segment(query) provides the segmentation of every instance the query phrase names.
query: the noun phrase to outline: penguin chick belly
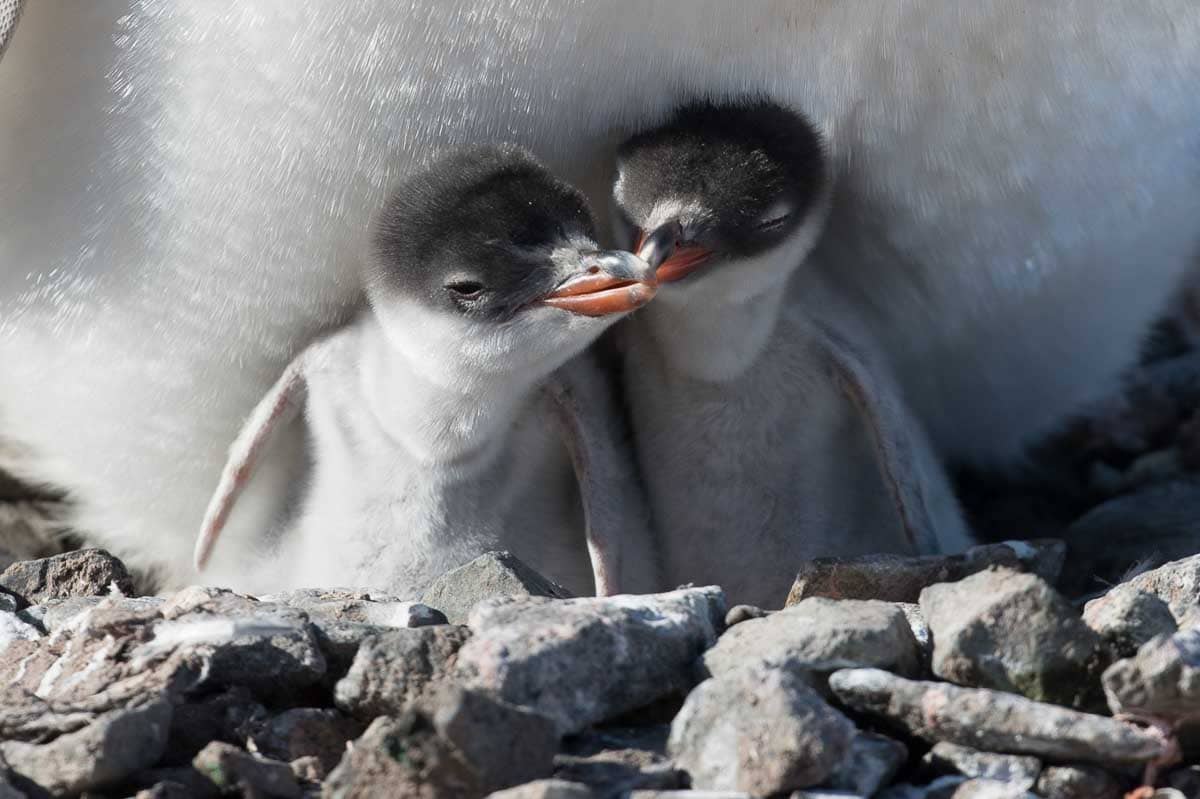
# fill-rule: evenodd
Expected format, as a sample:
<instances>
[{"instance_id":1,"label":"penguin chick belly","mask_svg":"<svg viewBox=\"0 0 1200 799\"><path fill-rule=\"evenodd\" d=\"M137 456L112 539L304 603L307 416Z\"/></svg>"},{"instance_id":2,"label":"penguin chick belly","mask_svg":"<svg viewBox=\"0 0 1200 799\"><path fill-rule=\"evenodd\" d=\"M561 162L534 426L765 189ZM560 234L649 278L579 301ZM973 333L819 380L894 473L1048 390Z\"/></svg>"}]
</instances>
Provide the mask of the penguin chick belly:
<instances>
[{"instance_id":1,"label":"penguin chick belly","mask_svg":"<svg viewBox=\"0 0 1200 799\"><path fill-rule=\"evenodd\" d=\"M709 382L667 369L659 353L634 348L630 365L646 377L629 383L637 446L661 540L666 583L721 584L733 603L749 603L767 607L781 607L801 561L815 557L857 555L883 551L912 552L882 481L864 425L828 375L804 322L785 308L767 346L744 373L726 382Z\"/></svg>"},{"instance_id":2,"label":"penguin chick belly","mask_svg":"<svg viewBox=\"0 0 1200 799\"><path fill-rule=\"evenodd\" d=\"M414 599L437 576L489 550L508 549L541 573L577 592L591 593L591 581L580 502L569 457L535 404L521 413L511 428L461 464L422 461L392 437L368 409L364 396L353 389L358 379L323 372L312 380L307 418L313 444L310 485L301 510L282 547L291 566L285 578L293 587L340 586L371 588Z\"/></svg>"}]
</instances>

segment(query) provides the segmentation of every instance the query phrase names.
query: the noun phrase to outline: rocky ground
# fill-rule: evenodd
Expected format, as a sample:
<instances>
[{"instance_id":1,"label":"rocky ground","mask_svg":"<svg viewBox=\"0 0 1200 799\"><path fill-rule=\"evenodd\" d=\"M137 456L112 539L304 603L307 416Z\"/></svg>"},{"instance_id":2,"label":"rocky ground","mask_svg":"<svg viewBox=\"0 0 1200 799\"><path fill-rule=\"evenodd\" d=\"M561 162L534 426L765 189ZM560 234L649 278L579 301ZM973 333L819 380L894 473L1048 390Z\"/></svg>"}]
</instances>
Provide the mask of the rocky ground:
<instances>
[{"instance_id":1,"label":"rocky ground","mask_svg":"<svg viewBox=\"0 0 1200 799\"><path fill-rule=\"evenodd\" d=\"M139 598L125 566L102 550L88 549L12 565L0 575L0 798L72 794L99 797L465 797L494 795L508 799L831 797L1103 799L1200 796L1200 555L1139 574L1080 607L1056 590L1068 550L1060 540L985 545L955 558L881 557L804 563L784 610L729 607L718 587L687 587L659 595L574 599L508 554L492 553L442 577L420 604L352 591L305 591L254 598L207 587Z\"/></svg>"},{"instance_id":2,"label":"rocky ground","mask_svg":"<svg viewBox=\"0 0 1200 799\"><path fill-rule=\"evenodd\" d=\"M1200 406L1200 355L1164 335L1125 389L1037 448L1019 477L963 472L959 482L973 525L992 540L1017 539L942 558L875 557L803 563L783 610L729 607L719 587L688 587L655 596L576 599L508 554L495 552L444 576L418 603L355 591L311 591L256 598L204 587L154 596L152 575L133 575L103 550L74 550L56 534L57 496L29 497L0 478L0 799L54 795L102 797L505 797L509 799L731 799L735 797L935 799L1150 799L1200 799Z\"/></svg>"}]
</instances>

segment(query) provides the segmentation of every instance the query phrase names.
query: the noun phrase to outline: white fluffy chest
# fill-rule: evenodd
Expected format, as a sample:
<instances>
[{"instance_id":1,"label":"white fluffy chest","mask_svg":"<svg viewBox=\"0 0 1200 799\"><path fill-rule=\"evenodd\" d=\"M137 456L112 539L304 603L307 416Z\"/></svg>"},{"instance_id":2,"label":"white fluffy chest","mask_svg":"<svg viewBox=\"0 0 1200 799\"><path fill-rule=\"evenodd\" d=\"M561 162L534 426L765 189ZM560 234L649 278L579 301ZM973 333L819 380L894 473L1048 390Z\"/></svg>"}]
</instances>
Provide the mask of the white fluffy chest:
<instances>
[{"instance_id":1,"label":"white fluffy chest","mask_svg":"<svg viewBox=\"0 0 1200 799\"><path fill-rule=\"evenodd\" d=\"M415 595L434 577L490 549L508 549L541 571L583 592L590 584L582 518L574 476L566 450L537 401L522 409L513 423L473 457L457 463L422 462L390 435L345 374L322 374L310 383L307 422L310 435L310 481L302 507L284 545L296 566L287 579L298 585L359 585L376 587L403 595Z\"/></svg>"},{"instance_id":2,"label":"white fluffy chest","mask_svg":"<svg viewBox=\"0 0 1200 799\"><path fill-rule=\"evenodd\" d=\"M862 424L823 370L802 323L786 310L762 353L743 374L725 383L704 382L675 372L660 353L644 347L632 351L626 366L639 460L644 471L661 540L667 581L721 584L735 601L781 606L799 561L811 557L905 548L898 523L894 522Z\"/></svg>"}]
</instances>

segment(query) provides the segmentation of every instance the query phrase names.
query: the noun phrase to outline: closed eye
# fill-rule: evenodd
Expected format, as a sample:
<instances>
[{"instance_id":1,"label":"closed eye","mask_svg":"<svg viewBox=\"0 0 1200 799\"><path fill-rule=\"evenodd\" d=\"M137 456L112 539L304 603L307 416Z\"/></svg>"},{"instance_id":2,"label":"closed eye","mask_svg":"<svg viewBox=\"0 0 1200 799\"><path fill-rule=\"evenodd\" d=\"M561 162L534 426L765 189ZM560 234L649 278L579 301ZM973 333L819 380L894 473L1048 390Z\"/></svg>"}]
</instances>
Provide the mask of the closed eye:
<instances>
[{"instance_id":1,"label":"closed eye","mask_svg":"<svg viewBox=\"0 0 1200 799\"><path fill-rule=\"evenodd\" d=\"M463 280L447 283L445 287L452 295L462 299L470 299L476 297L482 293L484 289L483 284L476 281Z\"/></svg>"},{"instance_id":2,"label":"closed eye","mask_svg":"<svg viewBox=\"0 0 1200 799\"><path fill-rule=\"evenodd\" d=\"M755 226L755 230L766 232L782 227L791 217L791 213L773 217L759 222Z\"/></svg>"}]
</instances>

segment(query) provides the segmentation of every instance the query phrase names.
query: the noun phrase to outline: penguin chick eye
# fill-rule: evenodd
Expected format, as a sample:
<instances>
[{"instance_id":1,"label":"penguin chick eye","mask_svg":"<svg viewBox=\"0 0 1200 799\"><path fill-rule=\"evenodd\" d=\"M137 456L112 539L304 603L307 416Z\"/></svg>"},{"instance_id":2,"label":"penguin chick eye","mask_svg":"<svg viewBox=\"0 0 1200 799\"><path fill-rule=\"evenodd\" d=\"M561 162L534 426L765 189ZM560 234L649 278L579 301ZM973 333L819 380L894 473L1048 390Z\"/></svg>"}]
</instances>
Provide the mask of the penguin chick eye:
<instances>
[{"instance_id":1,"label":"penguin chick eye","mask_svg":"<svg viewBox=\"0 0 1200 799\"><path fill-rule=\"evenodd\" d=\"M754 229L760 232L771 232L783 226L791 217L791 213L786 213L781 215L772 217L761 221L755 224Z\"/></svg>"},{"instance_id":2,"label":"penguin chick eye","mask_svg":"<svg viewBox=\"0 0 1200 799\"><path fill-rule=\"evenodd\" d=\"M477 281L469 280L456 280L445 284L445 288L453 298L461 300L469 300L478 298L483 293L484 289L483 284Z\"/></svg>"}]
</instances>

